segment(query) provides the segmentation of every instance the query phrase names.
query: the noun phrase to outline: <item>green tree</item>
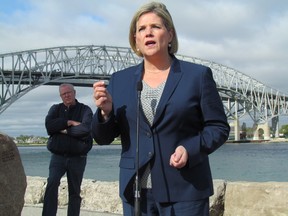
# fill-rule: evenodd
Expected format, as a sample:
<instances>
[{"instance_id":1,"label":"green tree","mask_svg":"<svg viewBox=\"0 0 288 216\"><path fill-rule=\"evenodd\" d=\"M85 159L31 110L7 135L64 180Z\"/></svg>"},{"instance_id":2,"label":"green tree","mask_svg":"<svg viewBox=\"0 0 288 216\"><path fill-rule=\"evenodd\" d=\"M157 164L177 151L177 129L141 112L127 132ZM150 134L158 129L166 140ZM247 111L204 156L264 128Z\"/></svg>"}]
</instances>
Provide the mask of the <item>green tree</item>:
<instances>
[{"instance_id":1,"label":"green tree","mask_svg":"<svg viewBox=\"0 0 288 216\"><path fill-rule=\"evenodd\" d=\"M283 136L288 137L288 125L282 125L279 131L279 133L285 135Z\"/></svg>"}]
</instances>

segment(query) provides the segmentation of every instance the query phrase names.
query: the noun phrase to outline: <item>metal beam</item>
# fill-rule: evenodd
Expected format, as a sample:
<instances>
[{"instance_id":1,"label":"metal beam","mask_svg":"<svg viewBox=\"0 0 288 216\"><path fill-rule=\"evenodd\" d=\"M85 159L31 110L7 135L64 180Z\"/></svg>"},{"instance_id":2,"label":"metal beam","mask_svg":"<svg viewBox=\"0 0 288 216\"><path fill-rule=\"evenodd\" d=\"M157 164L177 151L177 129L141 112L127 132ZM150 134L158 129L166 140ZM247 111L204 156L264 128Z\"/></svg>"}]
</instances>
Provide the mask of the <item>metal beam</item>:
<instances>
[{"instance_id":1,"label":"metal beam","mask_svg":"<svg viewBox=\"0 0 288 216\"><path fill-rule=\"evenodd\" d=\"M58 85L63 82L69 81L76 86L91 86L97 80L109 80L112 73L140 63L142 59L133 53L132 49L124 47L100 46L88 45L90 46L67 46L28 50L20 52L13 52L0 55L0 73L1 77L0 82L1 87L0 98L0 114L18 99L28 92L42 85ZM212 61L181 55L176 55L179 59L211 67L228 119L233 120L249 115L255 123L259 124L281 115L287 115L288 111L288 97L279 91L271 88L252 78L234 69Z\"/></svg>"}]
</instances>

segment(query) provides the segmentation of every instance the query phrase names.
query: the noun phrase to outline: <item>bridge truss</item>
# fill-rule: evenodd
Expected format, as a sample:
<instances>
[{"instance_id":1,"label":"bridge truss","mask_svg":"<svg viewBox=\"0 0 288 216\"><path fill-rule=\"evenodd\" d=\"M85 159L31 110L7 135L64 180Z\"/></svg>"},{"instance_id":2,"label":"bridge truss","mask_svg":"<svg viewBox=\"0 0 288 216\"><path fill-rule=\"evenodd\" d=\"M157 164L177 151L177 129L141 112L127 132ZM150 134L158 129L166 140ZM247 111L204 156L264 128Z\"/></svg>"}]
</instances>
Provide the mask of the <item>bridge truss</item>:
<instances>
[{"instance_id":1,"label":"bridge truss","mask_svg":"<svg viewBox=\"0 0 288 216\"><path fill-rule=\"evenodd\" d=\"M97 80L109 80L111 74L117 71L140 63L142 59L135 55L130 48L123 47L101 46L87 45L89 46L70 46L56 47L23 51L4 54L0 54L0 83L1 87L0 98L0 114L10 106L14 102L28 92L42 85L57 85L61 82L69 81L77 86L90 86ZM288 98L285 94L273 89L250 77L232 68L210 61L188 56L176 55L180 59L208 66L212 69L214 78L216 82L218 90L221 96L228 119L232 120L239 119L243 116L248 114L255 123L259 124L267 122L271 119L283 115L287 115Z\"/></svg>"}]
</instances>

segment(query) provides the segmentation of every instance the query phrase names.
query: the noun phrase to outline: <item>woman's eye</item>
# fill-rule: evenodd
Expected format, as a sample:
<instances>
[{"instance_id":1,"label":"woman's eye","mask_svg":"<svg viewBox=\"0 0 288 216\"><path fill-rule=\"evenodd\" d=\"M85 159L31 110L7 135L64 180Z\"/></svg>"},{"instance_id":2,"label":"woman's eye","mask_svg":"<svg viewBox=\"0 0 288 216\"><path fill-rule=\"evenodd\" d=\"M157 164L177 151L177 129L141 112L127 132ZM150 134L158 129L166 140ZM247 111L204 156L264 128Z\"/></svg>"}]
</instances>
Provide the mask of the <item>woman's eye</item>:
<instances>
[{"instance_id":1,"label":"woman's eye","mask_svg":"<svg viewBox=\"0 0 288 216\"><path fill-rule=\"evenodd\" d=\"M163 27L159 25L155 25L151 27L154 29L161 29Z\"/></svg>"},{"instance_id":2,"label":"woman's eye","mask_svg":"<svg viewBox=\"0 0 288 216\"><path fill-rule=\"evenodd\" d=\"M138 30L139 32L144 30L144 28L139 28Z\"/></svg>"}]
</instances>

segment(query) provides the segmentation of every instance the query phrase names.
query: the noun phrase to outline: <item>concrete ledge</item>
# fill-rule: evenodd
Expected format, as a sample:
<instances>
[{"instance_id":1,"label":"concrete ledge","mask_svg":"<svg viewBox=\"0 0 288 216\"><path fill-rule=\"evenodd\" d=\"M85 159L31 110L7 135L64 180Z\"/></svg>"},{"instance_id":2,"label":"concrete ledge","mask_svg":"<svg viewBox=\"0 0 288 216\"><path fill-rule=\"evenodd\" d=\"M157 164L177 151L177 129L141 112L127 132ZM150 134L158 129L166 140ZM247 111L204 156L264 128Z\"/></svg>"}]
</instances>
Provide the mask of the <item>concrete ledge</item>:
<instances>
[{"instance_id":1,"label":"concrete ledge","mask_svg":"<svg viewBox=\"0 0 288 216\"><path fill-rule=\"evenodd\" d=\"M226 187L225 198L225 211L224 215L227 216L257 215L266 216L288 216L288 182L265 182L261 183L255 182L229 182Z\"/></svg>"},{"instance_id":2,"label":"concrete ledge","mask_svg":"<svg viewBox=\"0 0 288 216\"><path fill-rule=\"evenodd\" d=\"M215 194L210 199L210 216L245 216L250 215L273 216L271 215L283 216L288 214L288 182L266 182L262 183L256 182L229 182L222 180L213 180ZM83 179L81 194L82 200L81 209L84 211L101 212L122 215L122 204L118 194L118 182L109 182L97 181L89 179ZM27 187L25 197L25 206L38 205L42 205L46 182L46 178L38 177L31 177L27 176ZM62 178L59 190L59 208L66 208L68 200L67 197L67 183L66 178Z\"/></svg>"}]
</instances>

